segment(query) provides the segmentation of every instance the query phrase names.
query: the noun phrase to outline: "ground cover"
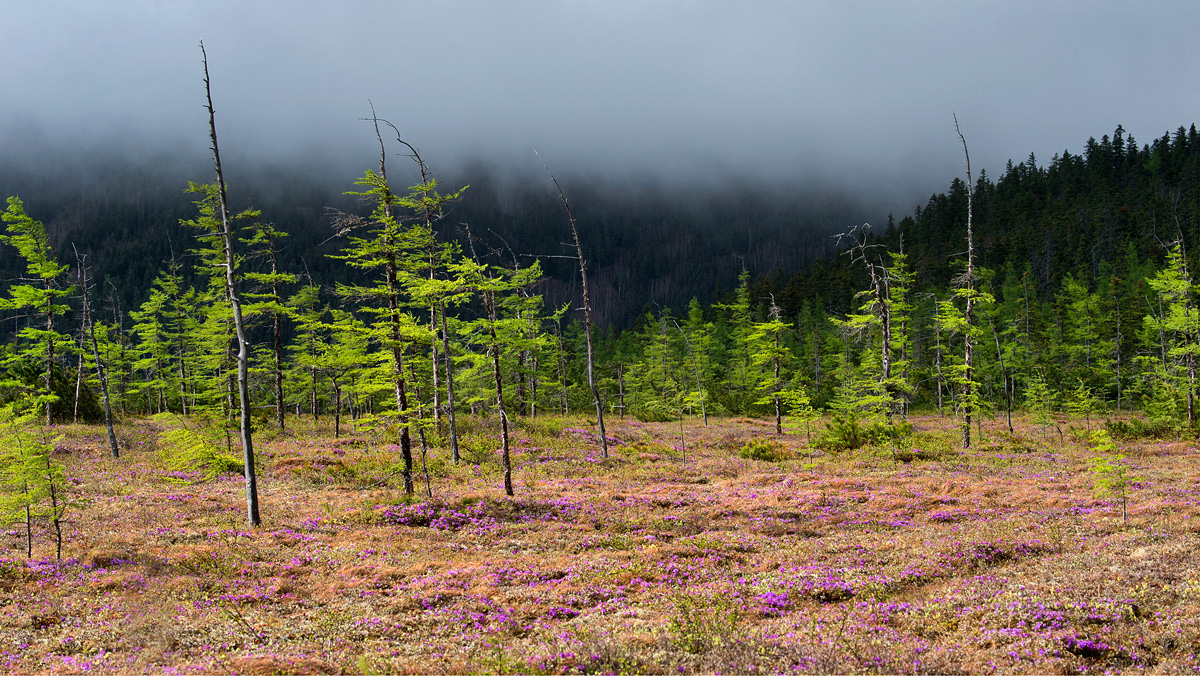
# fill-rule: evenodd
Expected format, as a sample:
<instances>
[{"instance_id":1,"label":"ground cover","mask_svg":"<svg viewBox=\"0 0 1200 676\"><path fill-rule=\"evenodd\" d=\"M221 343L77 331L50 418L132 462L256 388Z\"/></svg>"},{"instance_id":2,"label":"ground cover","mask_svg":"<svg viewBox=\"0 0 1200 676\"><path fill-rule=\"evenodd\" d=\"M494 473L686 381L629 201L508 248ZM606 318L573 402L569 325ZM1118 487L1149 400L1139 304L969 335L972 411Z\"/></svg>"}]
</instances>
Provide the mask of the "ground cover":
<instances>
[{"instance_id":1,"label":"ground cover","mask_svg":"<svg viewBox=\"0 0 1200 676\"><path fill-rule=\"evenodd\" d=\"M605 461L586 418L544 418L519 422L514 442L516 498L504 498L491 423L472 418L464 428L463 464L453 467L440 447L429 456L431 497L408 500L397 489L396 448L360 429L334 440L331 426L290 418L291 433L261 436L261 529L245 527L242 479L230 473L208 481L167 461L159 436L163 421L132 422L121 431L129 449L120 460L107 456L102 427L62 426L54 457L65 464L75 497L87 502L67 515L64 559L57 562L48 530L35 532L34 560L24 559L24 526L7 528L0 568L0 669L10 672L486 673L733 672L1175 673L1200 670L1200 453L1194 440L1122 442L1131 471L1127 522L1115 497L1096 495L1085 433L1048 434L1020 420L1013 435L997 421L985 423L975 449L958 450L950 420L915 416L915 434L900 446L811 455L802 436L785 436L767 461L740 457L749 440L772 437L773 426L747 419L650 424L618 419L607 426L618 443Z\"/></svg>"}]
</instances>

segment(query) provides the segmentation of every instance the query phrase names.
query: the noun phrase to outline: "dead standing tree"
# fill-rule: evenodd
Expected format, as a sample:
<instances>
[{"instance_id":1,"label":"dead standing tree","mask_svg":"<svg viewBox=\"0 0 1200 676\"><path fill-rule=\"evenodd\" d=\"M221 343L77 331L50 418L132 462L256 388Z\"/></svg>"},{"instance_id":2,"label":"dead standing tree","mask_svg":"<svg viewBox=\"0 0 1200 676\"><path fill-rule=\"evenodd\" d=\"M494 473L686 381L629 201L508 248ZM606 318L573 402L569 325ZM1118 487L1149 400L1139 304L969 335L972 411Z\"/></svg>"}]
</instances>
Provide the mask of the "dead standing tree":
<instances>
[{"instance_id":1,"label":"dead standing tree","mask_svg":"<svg viewBox=\"0 0 1200 676\"><path fill-rule=\"evenodd\" d=\"M955 280L961 288L964 304L963 320L964 354L963 374L962 378L964 423L962 431L962 448L970 448L972 415L975 411L977 394L974 387L973 376L973 315L976 292L976 280L974 263L973 216L973 187L968 148L965 139L960 130L956 115L952 113L956 131L963 146L967 179L966 185L967 203L966 237L967 241L967 269Z\"/></svg>"},{"instance_id":2,"label":"dead standing tree","mask_svg":"<svg viewBox=\"0 0 1200 676\"><path fill-rule=\"evenodd\" d=\"M234 240L229 212L226 188L219 153L206 52L201 41L200 46L202 53L204 69L204 78L211 145L216 173L225 261L226 294L232 309L238 346L237 359L237 382L240 410L240 431L243 448L243 460L246 485L247 513L248 521L251 526L258 526L261 522L259 511L250 415L251 411L248 384L248 361L249 349L246 337L234 266L233 244Z\"/></svg>"},{"instance_id":3,"label":"dead standing tree","mask_svg":"<svg viewBox=\"0 0 1200 676\"><path fill-rule=\"evenodd\" d=\"M880 368L878 390L886 400L885 415L890 421L899 400L892 374L893 325L890 280L886 266L877 257L873 257L873 250L882 245L869 243L865 231L871 226L864 223L836 236L839 245L846 238L851 244L845 251L851 258L851 264L862 262L870 277L870 288L855 295L866 300L862 308L866 311L857 321L852 318L848 326L852 334L871 329L871 324L877 324L880 334L879 352ZM861 320L869 318L866 322Z\"/></svg>"},{"instance_id":4,"label":"dead standing tree","mask_svg":"<svg viewBox=\"0 0 1200 676\"><path fill-rule=\"evenodd\" d=\"M596 414L602 454L602 458L608 458L608 449L603 416L603 405L596 383L595 376L591 310L586 269L586 262L583 254L576 220L564 192L547 165L543 163L549 176L555 187L566 210L572 230L578 262L580 267L587 353L587 372L588 384L594 400Z\"/></svg>"},{"instance_id":5,"label":"dead standing tree","mask_svg":"<svg viewBox=\"0 0 1200 676\"><path fill-rule=\"evenodd\" d=\"M92 353L101 389L107 434L113 458L119 457L119 448L114 430L109 392L108 371L107 365L103 363L100 357L90 305L88 290L89 283L85 261L86 256L79 253L72 244L77 259L82 297L82 317L83 331L90 339Z\"/></svg>"}]
</instances>

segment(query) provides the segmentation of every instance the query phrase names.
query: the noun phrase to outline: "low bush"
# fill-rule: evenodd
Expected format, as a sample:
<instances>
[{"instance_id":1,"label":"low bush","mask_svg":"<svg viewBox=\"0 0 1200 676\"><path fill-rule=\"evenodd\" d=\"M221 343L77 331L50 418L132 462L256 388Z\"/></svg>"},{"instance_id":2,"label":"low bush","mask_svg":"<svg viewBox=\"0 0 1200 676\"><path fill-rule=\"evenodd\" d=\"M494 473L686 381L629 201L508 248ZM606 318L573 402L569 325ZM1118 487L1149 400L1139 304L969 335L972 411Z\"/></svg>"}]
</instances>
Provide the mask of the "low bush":
<instances>
[{"instance_id":1,"label":"low bush","mask_svg":"<svg viewBox=\"0 0 1200 676\"><path fill-rule=\"evenodd\" d=\"M158 435L159 446L166 468L173 474L168 478L183 483L197 483L210 481L224 474L239 474L245 472L242 459L234 455L229 447L228 432L211 420L199 416L186 423L181 417L173 422L179 426L167 429ZM156 422L171 424L168 414L161 414L155 417Z\"/></svg>"},{"instance_id":2,"label":"low bush","mask_svg":"<svg viewBox=\"0 0 1200 676\"><path fill-rule=\"evenodd\" d=\"M1176 427L1167 420L1163 419L1149 420L1135 417L1127 421L1119 420L1105 420L1105 430L1115 439L1127 441L1148 438L1153 439L1174 438L1177 433Z\"/></svg>"},{"instance_id":3,"label":"low bush","mask_svg":"<svg viewBox=\"0 0 1200 676\"><path fill-rule=\"evenodd\" d=\"M756 437L746 442L738 452L741 458L770 462L776 462L790 459L793 454L781 443L771 439Z\"/></svg>"},{"instance_id":4,"label":"low bush","mask_svg":"<svg viewBox=\"0 0 1200 676\"><path fill-rule=\"evenodd\" d=\"M814 440L813 445L819 449L832 452L854 450L858 449L866 445L887 442L893 442L912 434L912 424L900 421L891 422L877 421L864 424L859 421L857 414L853 410L843 414L835 413L823 432Z\"/></svg>"},{"instance_id":5,"label":"low bush","mask_svg":"<svg viewBox=\"0 0 1200 676\"><path fill-rule=\"evenodd\" d=\"M650 462L668 458L673 455L673 450L661 443L657 442L636 441L630 444L625 444L617 447L618 452L627 457L635 461Z\"/></svg>"},{"instance_id":6,"label":"low bush","mask_svg":"<svg viewBox=\"0 0 1200 676\"><path fill-rule=\"evenodd\" d=\"M516 428L531 435L540 436L548 438L555 438L559 437L568 425L565 419L560 417L534 418L516 417Z\"/></svg>"},{"instance_id":7,"label":"low bush","mask_svg":"<svg viewBox=\"0 0 1200 676\"><path fill-rule=\"evenodd\" d=\"M894 449L892 453L895 460L902 462L911 462L915 460L932 461L939 461L957 455L958 451L955 445L955 440L948 435L930 432L915 432L906 441L903 448Z\"/></svg>"},{"instance_id":8,"label":"low bush","mask_svg":"<svg viewBox=\"0 0 1200 676\"><path fill-rule=\"evenodd\" d=\"M674 598L675 611L669 622L669 628L675 638L675 642L687 653L696 654L731 644L737 640L739 616L738 608L732 599L723 596L709 597L696 595L680 594Z\"/></svg>"}]
</instances>

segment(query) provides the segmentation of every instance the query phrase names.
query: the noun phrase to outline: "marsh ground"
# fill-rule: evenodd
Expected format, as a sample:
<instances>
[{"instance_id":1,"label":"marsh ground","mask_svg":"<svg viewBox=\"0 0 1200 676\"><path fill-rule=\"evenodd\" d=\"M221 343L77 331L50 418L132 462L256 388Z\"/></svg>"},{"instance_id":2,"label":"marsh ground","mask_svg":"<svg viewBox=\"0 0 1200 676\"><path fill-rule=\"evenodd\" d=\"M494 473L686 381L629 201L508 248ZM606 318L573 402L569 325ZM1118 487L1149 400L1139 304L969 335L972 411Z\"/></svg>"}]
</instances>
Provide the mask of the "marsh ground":
<instances>
[{"instance_id":1,"label":"marsh ground","mask_svg":"<svg viewBox=\"0 0 1200 676\"><path fill-rule=\"evenodd\" d=\"M462 465L452 466L438 447L429 456L431 498L405 500L393 472L398 450L360 431L334 440L331 427L291 418L292 432L260 437L262 527L245 527L243 483L237 474L198 484L167 468L154 421L134 422L123 430L130 447L120 460L107 457L100 428L64 426L54 455L66 465L75 496L87 502L68 515L63 561L56 561L47 530L38 531L32 562L24 559L24 527L9 526L0 571L0 669L9 672L463 673L756 672L1010 673L1189 672L1200 670L1200 458L1195 440L1122 443L1134 476L1125 523L1117 500L1095 495L1084 435L1051 436L1020 421L1014 435L992 420L972 450L957 450L950 420L916 416L917 434L895 454L886 447L810 458L802 434L783 438L794 458L773 462L744 459L737 453L750 438L772 436L772 426L746 419L653 424L611 420L612 457L601 461L593 430L579 417L520 421L515 434L515 498L504 497L493 451L498 445L487 421L468 421Z\"/></svg>"}]
</instances>

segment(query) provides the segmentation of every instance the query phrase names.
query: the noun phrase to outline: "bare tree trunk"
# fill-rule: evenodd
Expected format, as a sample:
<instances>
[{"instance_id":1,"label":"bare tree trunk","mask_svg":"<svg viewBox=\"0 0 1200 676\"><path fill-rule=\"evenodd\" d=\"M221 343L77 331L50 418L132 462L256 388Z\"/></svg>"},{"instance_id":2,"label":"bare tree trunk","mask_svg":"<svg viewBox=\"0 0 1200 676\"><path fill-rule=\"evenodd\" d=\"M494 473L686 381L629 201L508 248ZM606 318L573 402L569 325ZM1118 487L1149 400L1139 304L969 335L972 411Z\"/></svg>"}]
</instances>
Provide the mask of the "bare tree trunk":
<instances>
[{"instance_id":1,"label":"bare tree trunk","mask_svg":"<svg viewBox=\"0 0 1200 676\"><path fill-rule=\"evenodd\" d=\"M963 146L966 165L968 206L967 213L967 268L965 274L965 280L968 292L965 299L964 319L965 323L964 338L964 375L963 380L964 424L962 434L962 443L964 448L971 448L971 419L974 412L973 395L973 338L972 334L975 287L973 224L973 188L968 149L955 115L955 127Z\"/></svg>"},{"instance_id":2,"label":"bare tree trunk","mask_svg":"<svg viewBox=\"0 0 1200 676\"><path fill-rule=\"evenodd\" d=\"M447 394L447 413L449 428L452 462L457 465L460 461L457 433L454 394L453 365L452 356L449 343L444 301L440 305L441 330L445 359L445 370Z\"/></svg>"},{"instance_id":3,"label":"bare tree trunk","mask_svg":"<svg viewBox=\"0 0 1200 676\"><path fill-rule=\"evenodd\" d=\"M494 326L496 319L495 299L484 300L488 307L490 321L489 328L492 345L491 349L497 401L497 407L502 429L502 457L503 479L506 495L513 496L514 492L512 482L512 472L509 441L508 419L505 408L503 397L503 383L500 362L500 348Z\"/></svg>"},{"instance_id":4,"label":"bare tree trunk","mask_svg":"<svg viewBox=\"0 0 1200 676\"><path fill-rule=\"evenodd\" d=\"M115 458L119 457L119 449L113 426L112 412L110 403L107 368L100 358L94 326L92 319L88 294L88 282L84 256L80 255L76 249L76 255L80 271L83 305L83 321L89 336L98 377L100 382L107 434L112 455Z\"/></svg>"},{"instance_id":5,"label":"bare tree trunk","mask_svg":"<svg viewBox=\"0 0 1200 676\"><path fill-rule=\"evenodd\" d=\"M603 417L603 404L596 383L594 371L594 354L592 334L592 321L585 260L583 254L576 221L567 199L556 179L546 165L547 171L558 192L567 212L573 234L576 251L581 273L581 278L583 305L585 316L585 331L587 350L587 372L588 382L594 401L602 454L602 458L607 459L608 455L608 446Z\"/></svg>"},{"instance_id":6,"label":"bare tree trunk","mask_svg":"<svg viewBox=\"0 0 1200 676\"><path fill-rule=\"evenodd\" d=\"M494 291L484 291L483 296L485 308L488 318L488 328L490 341L489 350L491 354L498 412L501 424L502 440L502 455L503 481L506 495L510 496L514 495L512 480L508 419L504 402L503 389L503 382L500 355L500 345L495 328L498 318L498 313ZM476 253L469 228L466 232L473 260L479 265L479 258Z\"/></svg>"},{"instance_id":7,"label":"bare tree trunk","mask_svg":"<svg viewBox=\"0 0 1200 676\"><path fill-rule=\"evenodd\" d=\"M340 435L340 428L342 401L341 394L341 387L337 378L331 378L332 385L334 390L334 415L335 429L334 434L336 440Z\"/></svg>"},{"instance_id":8,"label":"bare tree trunk","mask_svg":"<svg viewBox=\"0 0 1200 676\"><path fill-rule=\"evenodd\" d=\"M79 415L79 403L81 398L83 385L84 343L83 327L81 325L79 345L79 354L77 360L77 364L75 384L75 393L73 405L73 416L72 420L73 424L77 424Z\"/></svg>"},{"instance_id":9,"label":"bare tree trunk","mask_svg":"<svg viewBox=\"0 0 1200 676\"><path fill-rule=\"evenodd\" d=\"M261 522L259 511L250 414L251 406L248 388L248 348L234 269L233 236L228 207L226 188L219 155L206 54L201 42L202 53L204 57L205 83L211 143L217 179L225 254L226 292L232 308L238 344L237 363L237 374L240 411L240 430L243 449L248 521L251 526L258 526Z\"/></svg>"}]
</instances>

